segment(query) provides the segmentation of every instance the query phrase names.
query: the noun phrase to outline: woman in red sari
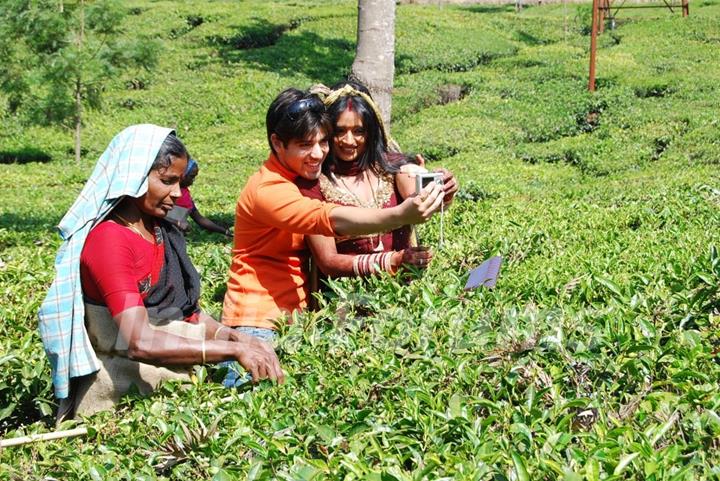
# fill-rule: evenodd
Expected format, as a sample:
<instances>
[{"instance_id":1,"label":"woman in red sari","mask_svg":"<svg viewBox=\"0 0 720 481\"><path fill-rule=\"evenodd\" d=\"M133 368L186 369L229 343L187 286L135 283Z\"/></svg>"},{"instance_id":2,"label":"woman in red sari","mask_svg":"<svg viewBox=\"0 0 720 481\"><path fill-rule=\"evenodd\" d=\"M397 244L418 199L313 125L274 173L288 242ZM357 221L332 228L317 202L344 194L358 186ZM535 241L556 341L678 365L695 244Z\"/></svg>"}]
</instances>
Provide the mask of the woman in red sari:
<instances>
[{"instance_id":1,"label":"woman in red sari","mask_svg":"<svg viewBox=\"0 0 720 481\"><path fill-rule=\"evenodd\" d=\"M64 241L56 261L56 277L39 312L41 334L53 371L53 382L59 403L58 420L112 408L133 385L142 393L150 393L160 382L171 379L190 380L190 366L236 359L256 380L268 378L282 382L284 377L275 353L270 345L227 328L199 309L200 278L187 253L184 237L179 230L164 219L180 196L180 184L188 162L188 151L171 129L145 124L128 127L116 136L100 159L85 187L59 225Z\"/></svg>"}]
</instances>

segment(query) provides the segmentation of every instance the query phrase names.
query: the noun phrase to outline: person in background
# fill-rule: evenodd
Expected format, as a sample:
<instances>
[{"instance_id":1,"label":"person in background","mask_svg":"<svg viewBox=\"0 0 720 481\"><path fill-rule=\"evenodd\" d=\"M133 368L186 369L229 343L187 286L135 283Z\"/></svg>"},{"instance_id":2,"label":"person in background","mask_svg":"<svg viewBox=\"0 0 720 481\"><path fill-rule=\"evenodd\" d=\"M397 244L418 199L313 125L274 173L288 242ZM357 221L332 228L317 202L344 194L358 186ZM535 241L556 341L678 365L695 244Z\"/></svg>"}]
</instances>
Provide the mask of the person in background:
<instances>
[{"instance_id":1,"label":"person in background","mask_svg":"<svg viewBox=\"0 0 720 481\"><path fill-rule=\"evenodd\" d=\"M190 158L182 180L180 184L181 190L181 195L174 207L166 216L166 220L176 224L183 232L188 232L190 228L188 221L188 217L192 218L201 228L210 232L222 234L229 238L232 238L232 232L228 227L222 226L203 216L198 209L192 197L189 189L193 184L199 172L199 166L194 158Z\"/></svg>"},{"instance_id":2,"label":"person in background","mask_svg":"<svg viewBox=\"0 0 720 481\"><path fill-rule=\"evenodd\" d=\"M58 420L109 409L134 386L142 393L149 393L162 381L170 379L188 380L191 365L236 360L257 380L268 378L282 382L284 375L271 345L223 326L199 309L200 279L187 254L184 237L178 229L163 219L180 196L180 182L186 169L188 158L187 150L171 129L150 125L130 126L116 136L102 155L79 196L58 225L63 241L56 259L56 276L39 311L40 333L51 365L56 398L60 400Z\"/></svg>"}]
</instances>

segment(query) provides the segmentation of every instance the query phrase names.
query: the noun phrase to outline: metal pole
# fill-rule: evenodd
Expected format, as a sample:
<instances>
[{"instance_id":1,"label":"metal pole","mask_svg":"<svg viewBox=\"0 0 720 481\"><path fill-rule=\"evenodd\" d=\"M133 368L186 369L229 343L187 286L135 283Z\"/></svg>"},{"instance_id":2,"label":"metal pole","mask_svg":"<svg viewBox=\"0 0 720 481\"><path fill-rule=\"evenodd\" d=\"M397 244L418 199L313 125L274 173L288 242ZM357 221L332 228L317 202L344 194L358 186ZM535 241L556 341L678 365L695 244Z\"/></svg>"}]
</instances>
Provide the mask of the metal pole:
<instances>
[{"instance_id":1,"label":"metal pole","mask_svg":"<svg viewBox=\"0 0 720 481\"><path fill-rule=\"evenodd\" d=\"M667 5L659 5L626 5L615 8L616 14L619 10L632 9L648 9L669 8L672 10L673 7L683 6L682 5L665 4Z\"/></svg>"},{"instance_id":2,"label":"metal pole","mask_svg":"<svg viewBox=\"0 0 720 481\"><path fill-rule=\"evenodd\" d=\"M589 80L588 85L588 90L594 93L595 89L596 63L597 36L598 34L598 6L599 0L593 0L592 13L591 43L590 52Z\"/></svg>"}]
</instances>

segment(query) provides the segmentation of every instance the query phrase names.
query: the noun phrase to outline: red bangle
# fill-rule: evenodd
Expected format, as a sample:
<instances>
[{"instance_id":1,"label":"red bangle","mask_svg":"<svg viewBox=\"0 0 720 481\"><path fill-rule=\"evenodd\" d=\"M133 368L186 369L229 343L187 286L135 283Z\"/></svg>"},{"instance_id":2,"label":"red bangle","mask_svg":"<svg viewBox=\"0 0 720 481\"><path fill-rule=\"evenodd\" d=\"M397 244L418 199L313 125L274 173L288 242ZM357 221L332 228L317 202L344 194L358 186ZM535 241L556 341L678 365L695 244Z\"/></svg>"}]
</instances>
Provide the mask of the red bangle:
<instances>
[{"instance_id":1,"label":"red bangle","mask_svg":"<svg viewBox=\"0 0 720 481\"><path fill-rule=\"evenodd\" d=\"M188 323L197 324L199 323L199 312L195 312L188 316L183 319Z\"/></svg>"}]
</instances>

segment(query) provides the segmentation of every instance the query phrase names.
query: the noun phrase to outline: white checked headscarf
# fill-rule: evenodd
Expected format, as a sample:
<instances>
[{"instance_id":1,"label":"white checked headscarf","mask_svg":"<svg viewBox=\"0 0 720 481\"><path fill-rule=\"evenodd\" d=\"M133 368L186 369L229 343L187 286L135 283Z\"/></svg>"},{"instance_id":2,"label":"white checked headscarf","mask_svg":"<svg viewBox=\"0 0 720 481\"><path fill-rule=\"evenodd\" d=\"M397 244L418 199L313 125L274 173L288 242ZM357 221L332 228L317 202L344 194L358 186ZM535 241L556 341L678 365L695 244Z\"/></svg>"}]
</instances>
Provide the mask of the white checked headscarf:
<instances>
[{"instance_id":1,"label":"white checked headscarf","mask_svg":"<svg viewBox=\"0 0 720 481\"><path fill-rule=\"evenodd\" d=\"M124 196L139 197L148 190L148 174L162 144L172 129L146 124L128 127L114 138L99 159L92 174L80 194L58 226L63 242L60 247L55 262L56 276L39 311L39 327L42 340L52 368L52 375L56 398L63 399L69 396L70 378L91 374L99 369L99 364L86 332L84 322L84 307L80 276L80 257L84 243L91 229L104 218Z\"/></svg>"}]
</instances>

